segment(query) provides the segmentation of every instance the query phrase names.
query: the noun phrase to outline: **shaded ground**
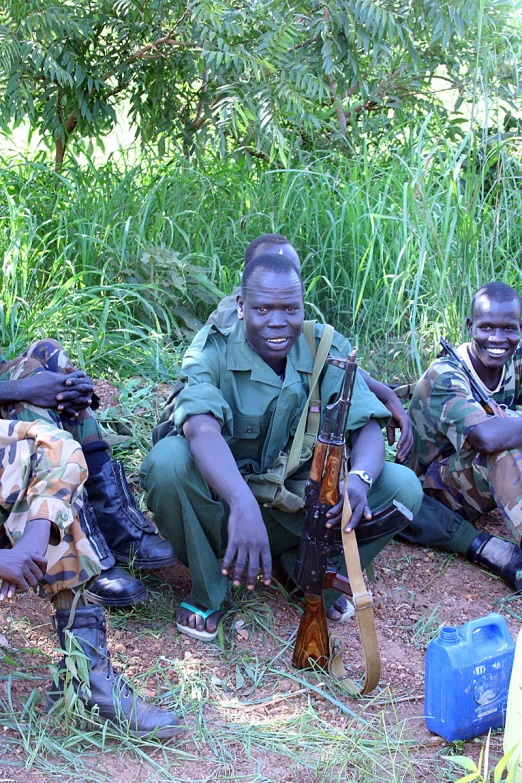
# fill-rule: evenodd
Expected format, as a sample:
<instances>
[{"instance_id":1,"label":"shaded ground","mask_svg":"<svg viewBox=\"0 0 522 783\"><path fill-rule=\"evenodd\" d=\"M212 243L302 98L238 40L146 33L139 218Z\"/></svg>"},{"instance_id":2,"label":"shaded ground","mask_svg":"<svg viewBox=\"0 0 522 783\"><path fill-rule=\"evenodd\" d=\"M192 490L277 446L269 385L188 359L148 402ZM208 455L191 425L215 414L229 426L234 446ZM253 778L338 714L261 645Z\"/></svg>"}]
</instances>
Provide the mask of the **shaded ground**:
<instances>
[{"instance_id":1,"label":"shaded ground","mask_svg":"<svg viewBox=\"0 0 522 783\"><path fill-rule=\"evenodd\" d=\"M57 658L49 608L32 594L21 595L8 606L0 607L0 644L8 644L0 671L0 780L45 783L60 777L63 783L70 780L127 782L234 780L256 783L265 781L315 783L322 781L444 781L459 777L441 756L460 751L477 758L483 740L467 743L465 747L450 746L428 732L423 719L424 649L441 624L457 625L495 610L503 613L515 638L519 628L522 603L501 581L461 559L395 542L376 561L373 595L382 659L382 684L370 697L354 700L329 678L295 671L291 665L292 642L301 611L296 603L289 603L277 588L259 588L253 596L238 589L231 599L221 635L215 643L205 644L178 634L175 622L176 608L191 586L188 571L181 565L145 576L149 591L147 604L130 611L112 612L109 618L109 645L115 664L148 696L181 712L188 728L182 742L141 743L104 737L87 724L54 720L47 726L41 704L33 701L49 681L47 661ZM363 670L356 622L352 619L338 629L347 646L346 660L355 676ZM502 533L501 521L495 512L482 520L492 532ZM502 756L500 732L490 741L493 756Z\"/></svg>"}]
</instances>

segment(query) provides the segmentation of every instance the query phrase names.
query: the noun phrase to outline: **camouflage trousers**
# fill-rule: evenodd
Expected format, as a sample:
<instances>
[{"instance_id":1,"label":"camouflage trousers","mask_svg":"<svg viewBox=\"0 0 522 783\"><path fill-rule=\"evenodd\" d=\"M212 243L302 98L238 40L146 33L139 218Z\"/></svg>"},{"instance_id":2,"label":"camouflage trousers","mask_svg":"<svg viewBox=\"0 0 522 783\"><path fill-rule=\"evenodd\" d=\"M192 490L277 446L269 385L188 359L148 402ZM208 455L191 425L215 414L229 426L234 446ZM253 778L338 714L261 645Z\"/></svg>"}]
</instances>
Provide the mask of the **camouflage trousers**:
<instances>
[{"instance_id":1,"label":"camouflage trousers","mask_svg":"<svg viewBox=\"0 0 522 783\"><path fill-rule=\"evenodd\" d=\"M28 422L0 421L0 531L5 533L11 545L15 545L31 520L44 519L51 521L51 537L46 553L47 569L40 586L50 596L85 584L100 573L99 561L78 521L78 511L81 507L81 495L87 472L85 460L81 447L67 433L44 421Z\"/></svg>"},{"instance_id":2,"label":"camouflage trousers","mask_svg":"<svg viewBox=\"0 0 522 783\"><path fill-rule=\"evenodd\" d=\"M65 430L71 434L74 440L82 445L102 439L103 436L92 409L89 407L79 412L78 417L70 417L60 413L54 409L44 409L25 402L13 402L0 407L0 419L26 421L44 420L52 423L57 427ZM20 380L39 372L46 372L65 373L67 369L75 369L69 357L60 343L52 339L44 339L31 344L23 354L11 361L0 363L0 382Z\"/></svg>"},{"instance_id":3,"label":"camouflage trousers","mask_svg":"<svg viewBox=\"0 0 522 783\"><path fill-rule=\"evenodd\" d=\"M520 545L522 540L522 449L511 449L504 451L486 454L470 451L465 455L454 455L434 462L429 466L424 482L424 490L448 507L470 521L483 513L499 507L506 521L509 534L514 542Z\"/></svg>"}]
</instances>

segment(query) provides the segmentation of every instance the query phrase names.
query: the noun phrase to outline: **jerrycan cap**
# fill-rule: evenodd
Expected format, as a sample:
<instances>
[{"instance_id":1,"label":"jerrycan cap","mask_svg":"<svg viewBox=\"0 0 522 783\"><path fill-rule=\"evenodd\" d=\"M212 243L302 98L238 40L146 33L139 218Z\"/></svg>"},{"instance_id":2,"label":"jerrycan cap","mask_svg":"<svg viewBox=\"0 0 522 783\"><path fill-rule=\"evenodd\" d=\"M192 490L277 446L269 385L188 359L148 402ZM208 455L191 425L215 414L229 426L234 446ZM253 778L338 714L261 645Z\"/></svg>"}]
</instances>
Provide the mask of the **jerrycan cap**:
<instances>
[{"instance_id":1,"label":"jerrycan cap","mask_svg":"<svg viewBox=\"0 0 522 783\"><path fill-rule=\"evenodd\" d=\"M447 646L451 646L459 644L460 640L459 634L456 628L451 626L447 626L440 629L439 640L440 644Z\"/></svg>"}]
</instances>

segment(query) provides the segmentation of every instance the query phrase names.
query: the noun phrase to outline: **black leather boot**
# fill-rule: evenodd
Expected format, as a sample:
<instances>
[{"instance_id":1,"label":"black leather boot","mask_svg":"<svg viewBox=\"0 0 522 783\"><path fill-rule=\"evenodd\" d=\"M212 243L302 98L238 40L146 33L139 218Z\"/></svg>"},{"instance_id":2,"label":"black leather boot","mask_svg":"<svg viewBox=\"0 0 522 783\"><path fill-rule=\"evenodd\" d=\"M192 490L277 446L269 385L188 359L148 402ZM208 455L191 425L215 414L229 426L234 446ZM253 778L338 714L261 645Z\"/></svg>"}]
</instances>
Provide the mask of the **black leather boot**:
<instances>
[{"instance_id":1,"label":"black leather boot","mask_svg":"<svg viewBox=\"0 0 522 783\"><path fill-rule=\"evenodd\" d=\"M113 459L103 465L101 471L89 477L86 483L87 494L96 516L97 521L105 539L117 562L125 563L132 562L136 568L153 569L170 566L179 562L169 542L156 534L154 528L139 509L128 486L122 465Z\"/></svg>"},{"instance_id":2,"label":"black leather boot","mask_svg":"<svg viewBox=\"0 0 522 783\"><path fill-rule=\"evenodd\" d=\"M483 532L476 537L468 548L467 555L471 561L478 564L499 575L509 585L513 587L518 591L522 589L522 550L514 543Z\"/></svg>"},{"instance_id":3,"label":"black leather boot","mask_svg":"<svg viewBox=\"0 0 522 783\"><path fill-rule=\"evenodd\" d=\"M106 643L106 630L103 608L96 606L85 606L76 609L71 627L68 629L80 645L90 662L89 685L90 695L84 691L80 682L75 682L75 689L85 706L90 709L96 706L102 719L109 721L118 728L127 731L136 737L143 737L153 733L156 738L168 738L178 734L183 730L177 715L149 704L136 694L131 686L120 674L116 673L111 664ZM65 632L70 616L70 610L61 610L56 612L53 622L59 637L61 648L66 651ZM61 695L63 690L63 683L61 679L58 686L53 686L47 696L46 708L48 712Z\"/></svg>"},{"instance_id":4,"label":"black leather boot","mask_svg":"<svg viewBox=\"0 0 522 783\"><path fill-rule=\"evenodd\" d=\"M98 526L94 512L84 492L84 504L78 515L81 526L100 561L102 572L98 578L92 581L85 591L85 595L91 602L110 607L120 607L131 606L146 599L146 589L144 584L124 570L115 566L115 560Z\"/></svg>"}]
</instances>

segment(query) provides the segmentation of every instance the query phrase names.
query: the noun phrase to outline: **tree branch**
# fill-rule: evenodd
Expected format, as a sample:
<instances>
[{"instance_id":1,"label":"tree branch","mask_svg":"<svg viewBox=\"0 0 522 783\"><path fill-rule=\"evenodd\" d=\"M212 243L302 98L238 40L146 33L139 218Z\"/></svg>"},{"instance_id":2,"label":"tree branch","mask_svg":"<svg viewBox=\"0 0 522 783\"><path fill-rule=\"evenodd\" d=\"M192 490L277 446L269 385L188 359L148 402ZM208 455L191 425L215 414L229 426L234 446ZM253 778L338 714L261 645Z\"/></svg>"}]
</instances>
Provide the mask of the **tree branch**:
<instances>
[{"instance_id":1,"label":"tree branch","mask_svg":"<svg viewBox=\"0 0 522 783\"><path fill-rule=\"evenodd\" d=\"M346 115L344 111L341 99L337 94L337 83L329 76L327 76L327 82L330 90L333 96L333 104L338 122L342 133L346 137L347 135L347 122Z\"/></svg>"},{"instance_id":2,"label":"tree branch","mask_svg":"<svg viewBox=\"0 0 522 783\"><path fill-rule=\"evenodd\" d=\"M269 156L265 153L252 147L244 147L243 149L254 158L260 159L270 164L273 164Z\"/></svg>"},{"instance_id":3,"label":"tree branch","mask_svg":"<svg viewBox=\"0 0 522 783\"><path fill-rule=\"evenodd\" d=\"M58 136L55 141L55 162L54 171L57 173L61 171L63 164L64 157L70 134L74 131L78 123L78 118L75 112L71 112L68 117L63 127L64 128L63 141L61 135ZM61 98L60 100L59 116L61 120Z\"/></svg>"}]
</instances>

